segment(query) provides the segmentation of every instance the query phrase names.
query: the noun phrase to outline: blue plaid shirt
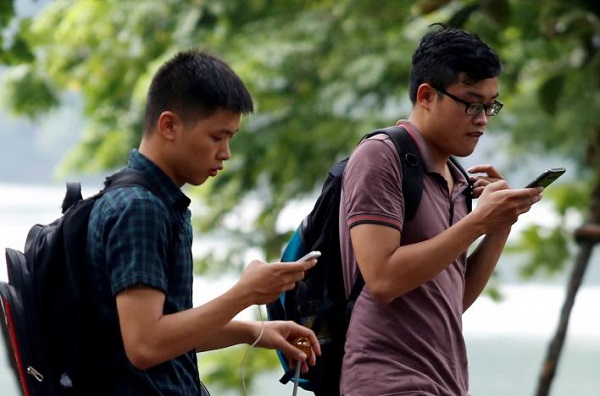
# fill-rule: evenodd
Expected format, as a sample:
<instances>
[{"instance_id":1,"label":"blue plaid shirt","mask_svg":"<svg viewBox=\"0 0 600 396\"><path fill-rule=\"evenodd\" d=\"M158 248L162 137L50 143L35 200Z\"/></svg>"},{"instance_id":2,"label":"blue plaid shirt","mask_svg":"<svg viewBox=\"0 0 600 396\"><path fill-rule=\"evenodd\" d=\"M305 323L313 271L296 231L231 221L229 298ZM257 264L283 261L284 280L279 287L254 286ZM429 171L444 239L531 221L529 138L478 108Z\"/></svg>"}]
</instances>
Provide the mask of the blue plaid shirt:
<instances>
[{"instance_id":1,"label":"blue plaid shirt","mask_svg":"<svg viewBox=\"0 0 600 396\"><path fill-rule=\"evenodd\" d=\"M130 154L128 167L140 170L154 183L165 198L166 203L143 187L133 186L124 187L109 191L96 202L90 215L87 242L87 250L93 294L100 312L103 334L107 335L105 345L111 364L107 371L107 378L114 382L114 395L202 395L195 350L144 371L136 369L126 357L120 332L115 296L128 287L139 285L148 286L163 291L166 296L164 307L165 315L192 308L193 261L191 252L192 234L189 206L190 201L162 170L135 149Z\"/></svg>"}]
</instances>

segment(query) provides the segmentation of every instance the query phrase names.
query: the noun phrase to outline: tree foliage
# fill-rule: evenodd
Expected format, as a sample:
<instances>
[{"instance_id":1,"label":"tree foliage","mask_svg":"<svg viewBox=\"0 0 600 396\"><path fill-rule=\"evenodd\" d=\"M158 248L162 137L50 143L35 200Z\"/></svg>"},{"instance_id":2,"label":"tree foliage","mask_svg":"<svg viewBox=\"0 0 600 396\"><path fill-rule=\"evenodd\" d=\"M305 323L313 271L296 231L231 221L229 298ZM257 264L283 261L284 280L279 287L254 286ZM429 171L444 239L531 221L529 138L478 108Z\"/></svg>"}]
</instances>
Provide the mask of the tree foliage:
<instances>
[{"instance_id":1,"label":"tree foliage","mask_svg":"<svg viewBox=\"0 0 600 396\"><path fill-rule=\"evenodd\" d=\"M276 228L282 210L293 201L314 193L330 163L349 152L361 134L377 126L388 125L409 113L406 91L412 50L430 22L439 21L473 30L498 50L506 65L502 85L508 112L493 128L510 132L516 148L523 150L552 150L577 160L580 170L593 169L597 158L589 155L598 146L596 113L581 110L598 106L598 96L591 87L598 87L598 7L591 1L522 2L518 1L449 1L439 0L376 2L366 0L314 1L255 0L240 2L177 1L53 0L34 18L21 20L11 47L1 53L3 62L19 64L9 72L5 87L14 112L34 117L59 104L64 91L78 92L84 102L84 111L89 122L78 147L70 154L66 168L93 172L123 164L127 151L136 145L140 137L145 90L151 76L160 63L178 50L194 47L206 48L225 58L249 85L257 103L257 113L245 120L242 133L233 141L234 156L221 176L196 192L210 202L211 212L197 223L202 230L227 229L240 244L230 254L238 258L247 246L260 246L269 260L277 257L288 234ZM246 228L227 220L240 204L250 202L257 208L255 220ZM12 63L7 54L29 54ZM11 6L3 13L5 21L15 13Z\"/></svg>"},{"instance_id":2,"label":"tree foliage","mask_svg":"<svg viewBox=\"0 0 600 396\"><path fill-rule=\"evenodd\" d=\"M41 12L32 18L16 18L13 2L0 1L0 62L11 67L6 77L4 93L16 113L36 118L61 103L65 91L80 95L88 123L78 147L68 157L66 169L94 172L122 165L128 151L137 145L141 133L145 90L155 69L176 51L192 47L207 48L228 61L248 85L257 103L257 113L244 120L243 131L233 140L233 156L222 175L192 193L211 207L195 224L202 230L219 229L235 242L226 260L243 265L242 255L249 246L261 248L267 259L276 259L290 231L277 228L286 207L314 194L330 164L350 151L361 134L406 116L410 109L406 93L411 56L417 42L430 23L439 21L474 31L499 52L506 68L500 86L505 108L489 130L510 135L514 155L551 152L566 157L574 164L572 184L556 193L556 208L563 221L554 229L531 228L516 248L533 252L524 272L532 275L540 269L560 271L569 255L571 240L565 217L574 211L585 216L595 198L592 194L599 181L600 112L600 85L600 4L595 0L559 0L548 2L509 0L403 0L384 2L365 0L248 0L241 1L167 0L50 0ZM240 208L254 208L248 224L233 220L248 216ZM539 247L553 245L553 255L541 252Z\"/></svg>"}]
</instances>

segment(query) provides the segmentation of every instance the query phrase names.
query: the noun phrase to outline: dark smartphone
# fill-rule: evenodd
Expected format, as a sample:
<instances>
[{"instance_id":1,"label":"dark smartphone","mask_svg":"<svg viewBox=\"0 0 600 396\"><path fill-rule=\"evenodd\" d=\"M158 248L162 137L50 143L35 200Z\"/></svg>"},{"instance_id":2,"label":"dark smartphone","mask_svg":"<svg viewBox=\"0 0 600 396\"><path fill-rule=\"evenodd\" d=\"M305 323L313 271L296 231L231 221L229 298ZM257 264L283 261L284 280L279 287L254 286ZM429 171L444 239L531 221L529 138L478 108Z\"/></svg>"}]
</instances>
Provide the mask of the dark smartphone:
<instances>
[{"instance_id":1,"label":"dark smartphone","mask_svg":"<svg viewBox=\"0 0 600 396\"><path fill-rule=\"evenodd\" d=\"M551 168L547 170L541 174L528 184L524 188L541 187L545 188L565 173L566 169L562 167L555 168Z\"/></svg>"}]
</instances>

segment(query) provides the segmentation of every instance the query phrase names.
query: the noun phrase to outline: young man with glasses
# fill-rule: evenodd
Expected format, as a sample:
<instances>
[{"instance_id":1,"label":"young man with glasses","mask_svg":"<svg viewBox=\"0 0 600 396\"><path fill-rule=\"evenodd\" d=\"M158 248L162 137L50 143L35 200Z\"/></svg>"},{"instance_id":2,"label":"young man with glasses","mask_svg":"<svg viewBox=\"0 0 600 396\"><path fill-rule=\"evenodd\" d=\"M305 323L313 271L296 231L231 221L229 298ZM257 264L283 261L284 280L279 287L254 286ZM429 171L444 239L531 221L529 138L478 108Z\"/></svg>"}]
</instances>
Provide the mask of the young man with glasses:
<instances>
[{"instance_id":1,"label":"young man with glasses","mask_svg":"<svg viewBox=\"0 0 600 396\"><path fill-rule=\"evenodd\" d=\"M397 150L386 135L377 135L361 143L353 153L345 169L340 210L340 234L346 291L350 289L359 270L364 278L365 286L354 306L347 336L340 389L344 396L409 395L468 396L467 354L462 333L462 315L482 292L497 263L512 226L520 215L541 199L541 189L511 189L492 165L472 166L473 196L479 199L476 208L468 214L464 191L471 186L450 160L450 156L465 157L473 152L491 116L497 115L503 106L498 100L498 77L501 71L501 64L496 54L476 36L461 30L435 26L423 37L414 55L410 80L410 98L414 106L408 119L399 121L417 143L425 170L422 197L414 219L405 221L401 169ZM468 247L480 238L477 247L467 256Z\"/></svg>"}]
</instances>

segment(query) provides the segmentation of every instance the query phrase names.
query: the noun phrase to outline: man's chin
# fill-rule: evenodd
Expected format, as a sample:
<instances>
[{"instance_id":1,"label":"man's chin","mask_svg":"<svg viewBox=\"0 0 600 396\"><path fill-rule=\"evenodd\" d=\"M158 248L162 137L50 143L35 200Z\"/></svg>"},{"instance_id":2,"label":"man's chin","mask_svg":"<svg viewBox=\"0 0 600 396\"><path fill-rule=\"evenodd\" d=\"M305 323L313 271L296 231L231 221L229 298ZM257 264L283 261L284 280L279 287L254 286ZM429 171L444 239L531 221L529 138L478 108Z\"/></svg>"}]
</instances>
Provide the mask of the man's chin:
<instances>
[{"instance_id":1,"label":"man's chin","mask_svg":"<svg viewBox=\"0 0 600 396\"><path fill-rule=\"evenodd\" d=\"M199 177L187 182L187 184L194 186L198 186L203 184L207 181L209 177L207 176L203 176L205 177Z\"/></svg>"},{"instance_id":2,"label":"man's chin","mask_svg":"<svg viewBox=\"0 0 600 396\"><path fill-rule=\"evenodd\" d=\"M467 157L469 156L475 151L476 145L472 147L462 147L452 154L453 156L458 157Z\"/></svg>"}]
</instances>

